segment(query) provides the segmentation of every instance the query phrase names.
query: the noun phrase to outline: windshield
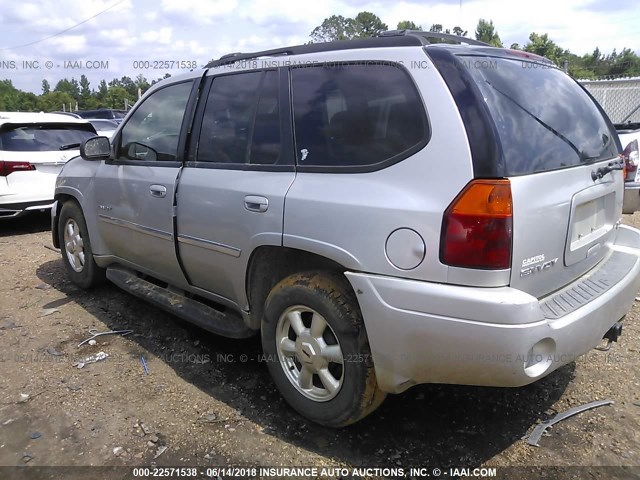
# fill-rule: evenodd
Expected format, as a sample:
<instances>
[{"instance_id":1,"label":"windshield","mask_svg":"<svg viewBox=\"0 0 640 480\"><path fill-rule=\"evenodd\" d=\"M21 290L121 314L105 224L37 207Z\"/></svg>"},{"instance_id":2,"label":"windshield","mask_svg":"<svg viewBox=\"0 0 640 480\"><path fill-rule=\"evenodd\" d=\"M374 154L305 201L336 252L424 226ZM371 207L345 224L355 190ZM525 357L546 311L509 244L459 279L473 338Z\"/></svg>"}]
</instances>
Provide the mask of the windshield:
<instances>
[{"instance_id":1,"label":"windshield","mask_svg":"<svg viewBox=\"0 0 640 480\"><path fill-rule=\"evenodd\" d=\"M0 149L6 151L55 151L60 149L63 145L79 144L83 141L96 135L91 129L83 125L38 125L18 126L14 128L0 132Z\"/></svg>"},{"instance_id":2,"label":"windshield","mask_svg":"<svg viewBox=\"0 0 640 480\"><path fill-rule=\"evenodd\" d=\"M495 123L504 154L507 175L513 176L553 170L608 159L618 155L612 132L594 102L576 82L557 68L527 61L502 58L461 56L462 62L475 80L481 91Z\"/></svg>"}]
</instances>

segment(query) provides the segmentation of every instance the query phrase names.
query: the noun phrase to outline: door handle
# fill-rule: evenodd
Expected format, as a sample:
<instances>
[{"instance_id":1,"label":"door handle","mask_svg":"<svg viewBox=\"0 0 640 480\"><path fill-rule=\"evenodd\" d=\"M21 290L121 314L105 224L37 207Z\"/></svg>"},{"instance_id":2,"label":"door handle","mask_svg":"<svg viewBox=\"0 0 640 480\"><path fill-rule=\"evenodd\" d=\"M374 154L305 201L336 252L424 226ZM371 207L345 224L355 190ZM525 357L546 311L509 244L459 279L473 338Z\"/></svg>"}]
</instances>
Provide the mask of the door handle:
<instances>
[{"instance_id":1,"label":"door handle","mask_svg":"<svg viewBox=\"0 0 640 480\"><path fill-rule=\"evenodd\" d=\"M159 198L163 198L166 196L167 190L165 186L161 185L151 185L150 188L150 192L151 196Z\"/></svg>"},{"instance_id":2,"label":"door handle","mask_svg":"<svg viewBox=\"0 0 640 480\"><path fill-rule=\"evenodd\" d=\"M264 197L259 196L255 196L249 195L250 196L245 196L244 201L245 208L250 211L259 212L266 212L268 209L268 199Z\"/></svg>"}]
</instances>

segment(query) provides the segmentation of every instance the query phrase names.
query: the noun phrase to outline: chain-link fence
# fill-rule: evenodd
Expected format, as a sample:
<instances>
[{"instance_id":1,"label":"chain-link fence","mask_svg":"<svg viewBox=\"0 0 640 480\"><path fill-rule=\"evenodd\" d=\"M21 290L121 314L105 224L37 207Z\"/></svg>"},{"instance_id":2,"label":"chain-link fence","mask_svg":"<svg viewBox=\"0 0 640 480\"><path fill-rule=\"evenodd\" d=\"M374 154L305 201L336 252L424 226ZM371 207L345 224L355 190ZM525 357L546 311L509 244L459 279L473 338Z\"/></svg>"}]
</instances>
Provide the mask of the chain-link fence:
<instances>
[{"instance_id":1,"label":"chain-link fence","mask_svg":"<svg viewBox=\"0 0 640 480\"><path fill-rule=\"evenodd\" d=\"M640 77L633 78L625 78L609 80L580 80L580 82L594 97L601 105L611 119L613 123L640 122Z\"/></svg>"}]
</instances>

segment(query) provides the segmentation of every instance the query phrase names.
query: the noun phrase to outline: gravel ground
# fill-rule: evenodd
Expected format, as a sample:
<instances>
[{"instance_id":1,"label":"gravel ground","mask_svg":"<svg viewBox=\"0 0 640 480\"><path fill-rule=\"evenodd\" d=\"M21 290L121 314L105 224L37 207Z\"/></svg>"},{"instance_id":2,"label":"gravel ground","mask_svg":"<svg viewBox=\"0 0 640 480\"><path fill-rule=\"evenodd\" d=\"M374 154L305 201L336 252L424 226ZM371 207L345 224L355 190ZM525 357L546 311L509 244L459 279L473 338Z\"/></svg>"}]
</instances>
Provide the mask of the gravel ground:
<instances>
[{"instance_id":1,"label":"gravel ground","mask_svg":"<svg viewBox=\"0 0 640 480\"><path fill-rule=\"evenodd\" d=\"M228 465L297 466L416 466L465 467L580 466L588 468L552 472L551 478L638 478L640 474L640 326L638 322L640 303L636 303L626 318L624 335L610 352L594 351L530 386L514 389L435 385L418 386L403 394L390 396L379 410L360 423L338 431L307 423L287 406L272 385L256 339L240 341L217 337L179 320L109 285L87 293L68 282L59 253L46 248L51 245L47 215L36 215L0 224L0 466L23 466L19 469L0 469L0 478L15 478L39 466ZM531 447L522 439L540 422L561 411L590 401L612 399L616 404L589 411L557 424L540 442L541 447ZM132 329L131 335L99 337L96 345L77 346L91 330ZM73 363L100 352L108 353L108 359L79 368ZM512 478L538 478L539 472L513 471ZM640 228L640 213L625 217L624 222ZM634 469L600 470L596 466L638 467ZM148 375L143 368L141 357L146 360Z\"/></svg>"}]
</instances>

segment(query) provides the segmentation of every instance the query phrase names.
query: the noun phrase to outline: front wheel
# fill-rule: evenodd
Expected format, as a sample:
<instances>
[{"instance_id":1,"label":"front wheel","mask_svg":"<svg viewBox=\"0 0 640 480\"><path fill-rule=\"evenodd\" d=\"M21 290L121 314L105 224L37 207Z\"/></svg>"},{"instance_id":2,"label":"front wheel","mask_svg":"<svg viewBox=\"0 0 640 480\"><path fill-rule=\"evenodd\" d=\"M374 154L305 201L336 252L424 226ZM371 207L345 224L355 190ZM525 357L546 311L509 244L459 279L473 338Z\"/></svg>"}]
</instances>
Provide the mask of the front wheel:
<instances>
[{"instance_id":1,"label":"front wheel","mask_svg":"<svg viewBox=\"0 0 640 480\"><path fill-rule=\"evenodd\" d=\"M64 203L60 211L58 228L59 242L64 264L71 281L81 287L86 289L101 285L105 280L105 270L97 266L94 259L85 219L81 209L77 203L70 201Z\"/></svg>"},{"instance_id":2,"label":"front wheel","mask_svg":"<svg viewBox=\"0 0 640 480\"><path fill-rule=\"evenodd\" d=\"M265 314L262 330L262 343L270 372L279 390L287 402L302 415L319 424L334 427L340 427L356 422L375 410L387 396L378 388L366 332L354 294L343 274L320 272L294 274L284 279L273 288L265 303Z\"/></svg>"}]
</instances>

